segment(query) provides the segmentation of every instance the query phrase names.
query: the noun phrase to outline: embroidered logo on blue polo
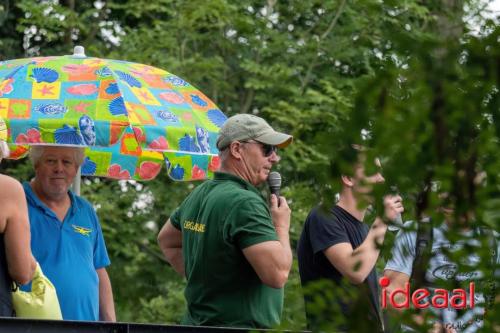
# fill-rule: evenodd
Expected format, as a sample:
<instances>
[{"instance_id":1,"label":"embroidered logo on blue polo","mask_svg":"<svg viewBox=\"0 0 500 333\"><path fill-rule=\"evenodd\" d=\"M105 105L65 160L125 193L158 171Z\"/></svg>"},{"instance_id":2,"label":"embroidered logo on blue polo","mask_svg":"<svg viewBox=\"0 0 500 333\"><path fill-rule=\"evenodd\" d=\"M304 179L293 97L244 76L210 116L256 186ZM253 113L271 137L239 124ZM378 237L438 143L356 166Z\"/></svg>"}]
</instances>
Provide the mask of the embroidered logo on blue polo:
<instances>
[{"instance_id":1,"label":"embroidered logo on blue polo","mask_svg":"<svg viewBox=\"0 0 500 333\"><path fill-rule=\"evenodd\" d=\"M89 236L92 231L92 229L87 228L79 226L72 224L73 230L77 233L79 233L85 236Z\"/></svg>"}]
</instances>

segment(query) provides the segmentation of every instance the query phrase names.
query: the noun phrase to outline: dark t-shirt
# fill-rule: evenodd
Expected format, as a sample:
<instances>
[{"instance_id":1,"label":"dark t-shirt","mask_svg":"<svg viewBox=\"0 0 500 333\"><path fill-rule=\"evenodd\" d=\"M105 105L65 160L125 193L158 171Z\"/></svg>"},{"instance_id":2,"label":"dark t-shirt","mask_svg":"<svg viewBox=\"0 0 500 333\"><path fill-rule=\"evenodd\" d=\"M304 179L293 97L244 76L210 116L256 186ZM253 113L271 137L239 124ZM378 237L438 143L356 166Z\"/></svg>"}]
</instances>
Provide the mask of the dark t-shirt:
<instances>
[{"instance_id":1,"label":"dark t-shirt","mask_svg":"<svg viewBox=\"0 0 500 333\"><path fill-rule=\"evenodd\" d=\"M363 327L380 327L377 276L374 268L361 285L351 285L329 261L323 251L338 243L350 243L353 249L357 248L367 237L369 227L338 206L334 206L329 212L318 206L312 210L307 218L298 244L297 251L301 282L304 289L308 327L314 331L320 331L325 328L351 331ZM345 323L333 322L339 311L343 312Z\"/></svg>"}]
</instances>

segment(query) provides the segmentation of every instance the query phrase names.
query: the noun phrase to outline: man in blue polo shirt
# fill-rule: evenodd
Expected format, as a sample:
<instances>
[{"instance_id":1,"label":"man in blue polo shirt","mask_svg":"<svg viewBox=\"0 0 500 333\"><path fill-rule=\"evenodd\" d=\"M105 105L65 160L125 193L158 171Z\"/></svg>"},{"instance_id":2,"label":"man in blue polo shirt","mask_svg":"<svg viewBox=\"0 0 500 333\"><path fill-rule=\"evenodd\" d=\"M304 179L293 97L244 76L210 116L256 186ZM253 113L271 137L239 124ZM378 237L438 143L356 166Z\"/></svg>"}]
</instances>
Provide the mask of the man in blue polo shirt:
<instances>
[{"instance_id":1,"label":"man in blue polo shirt","mask_svg":"<svg viewBox=\"0 0 500 333\"><path fill-rule=\"evenodd\" d=\"M111 321L116 320L110 280L105 268L110 264L101 228L96 214L92 206L85 200L72 193L69 189L83 160L83 149L70 147L32 146L30 155L35 171L35 178L30 182L23 183L28 204L32 238L31 243L33 254L41 266L42 270L56 288L64 320Z\"/></svg>"}]
</instances>

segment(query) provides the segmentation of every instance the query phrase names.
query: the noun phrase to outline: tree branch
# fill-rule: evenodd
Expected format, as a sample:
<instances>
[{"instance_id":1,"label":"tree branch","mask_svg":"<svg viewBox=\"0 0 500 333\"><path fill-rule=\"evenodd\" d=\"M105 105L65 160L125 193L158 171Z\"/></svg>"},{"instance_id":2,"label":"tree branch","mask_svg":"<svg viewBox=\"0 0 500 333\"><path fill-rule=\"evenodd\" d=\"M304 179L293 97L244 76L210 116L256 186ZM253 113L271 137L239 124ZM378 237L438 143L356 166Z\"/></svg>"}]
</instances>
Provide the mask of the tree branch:
<instances>
[{"instance_id":1,"label":"tree branch","mask_svg":"<svg viewBox=\"0 0 500 333\"><path fill-rule=\"evenodd\" d=\"M142 250L150 255L155 258L161 261L162 262L167 263L169 264L167 260L164 257L164 256L158 253L152 249L138 241L136 243Z\"/></svg>"},{"instance_id":2,"label":"tree branch","mask_svg":"<svg viewBox=\"0 0 500 333\"><path fill-rule=\"evenodd\" d=\"M73 23L70 23L65 34L65 39L64 37L65 43L65 44L71 47L72 46L73 46L72 34L74 26ZM75 0L67 0L65 1L66 7L73 13L71 14L75 14Z\"/></svg>"},{"instance_id":3,"label":"tree branch","mask_svg":"<svg viewBox=\"0 0 500 333\"><path fill-rule=\"evenodd\" d=\"M327 37L328 35L333 29L337 23L340 17L340 16L344 9L346 2L346 0L343 0L340 5L340 7L332 21L326 31L321 35L320 40L320 41Z\"/></svg>"},{"instance_id":4,"label":"tree branch","mask_svg":"<svg viewBox=\"0 0 500 333\"><path fill-rule=\"evenodd\" d=\"M315 59L311 61L309 65L305 76L303 81L302 79L301 90L301 94L303 94L307 85L308 85L311 78L313 69L317 64L317 60L319 56L319 52L322 41L329 35L336 25L343 11L346 4L346 0L342 0L342 1L338 10L325 32L320 36L317 42L317 51Z\"/></svg>"}]
</instances>

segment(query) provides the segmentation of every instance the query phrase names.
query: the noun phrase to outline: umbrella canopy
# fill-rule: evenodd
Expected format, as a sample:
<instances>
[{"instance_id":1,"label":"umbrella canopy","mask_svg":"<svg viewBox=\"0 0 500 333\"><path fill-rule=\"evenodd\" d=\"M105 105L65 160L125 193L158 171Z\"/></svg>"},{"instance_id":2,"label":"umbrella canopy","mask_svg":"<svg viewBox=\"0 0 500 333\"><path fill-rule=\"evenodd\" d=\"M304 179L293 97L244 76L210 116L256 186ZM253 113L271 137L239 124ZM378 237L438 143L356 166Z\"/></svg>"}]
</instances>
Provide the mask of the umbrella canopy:
<instances>
[{"instance_id":1,"label":"umbrella canopy","mask_svg":"<svg viewBox=\"0 0 500 333\"><path fill-rule=\"evenodd\" d=\"M26 155L27 145L58 145L86 147L87 156L81 174L124 179L147 180L158 174L165 159L170 177L176 181L209 178L218 165L217 150L215 143L220 128L227 118L209 98L184 80L164 70L147 65L123 61L86 57L82 47L76 46L74 54L69 56L26 58L0 62L0 116L6 119L8 130L8 141L11 145L13 159Z\"/></svg>"}]
</instances>

